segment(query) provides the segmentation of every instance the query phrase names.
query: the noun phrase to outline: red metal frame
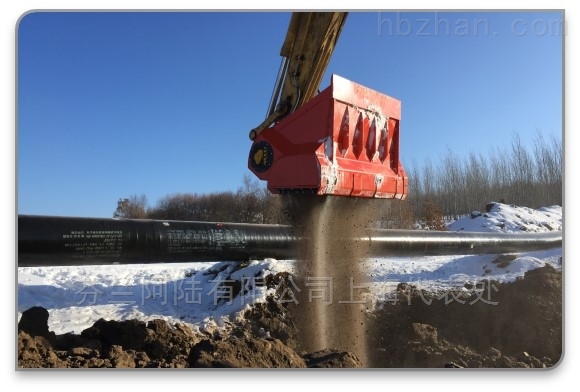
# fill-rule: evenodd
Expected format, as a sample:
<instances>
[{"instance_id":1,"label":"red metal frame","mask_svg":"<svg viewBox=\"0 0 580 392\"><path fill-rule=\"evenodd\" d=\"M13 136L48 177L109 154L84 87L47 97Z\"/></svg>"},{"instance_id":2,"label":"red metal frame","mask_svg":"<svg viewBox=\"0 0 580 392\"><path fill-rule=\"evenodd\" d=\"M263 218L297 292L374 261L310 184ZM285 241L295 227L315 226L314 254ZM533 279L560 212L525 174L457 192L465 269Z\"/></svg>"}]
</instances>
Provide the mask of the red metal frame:
<instances>
[{"instance_id":1,"label":"red metal frame","mask_svg":"<svg viewBox=\"0 0 580 392\"><path fill-rule=\"evenodd\" d=\"M249 158L248 167L262 180L267 181L267 188L274 193L303 192L357 197L405 199L407 194L407 176L399 160L399 124L401 116L401 102L388 96L333 74L331 85L293 113L259 134L254 141Z\"/></svg>"}]
</instances>

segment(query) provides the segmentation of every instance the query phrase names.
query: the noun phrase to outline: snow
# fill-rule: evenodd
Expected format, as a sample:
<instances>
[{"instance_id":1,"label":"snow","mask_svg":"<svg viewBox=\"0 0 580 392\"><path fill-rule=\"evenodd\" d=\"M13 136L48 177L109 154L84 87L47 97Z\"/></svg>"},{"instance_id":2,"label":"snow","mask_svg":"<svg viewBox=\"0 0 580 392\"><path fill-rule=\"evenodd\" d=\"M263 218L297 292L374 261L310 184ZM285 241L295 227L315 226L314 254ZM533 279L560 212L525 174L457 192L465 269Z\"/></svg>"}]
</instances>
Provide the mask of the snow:
<instances>
[{"instance_id":1,"label":"snow","mask_svg":"<svg viewBox=\"0 0 580 392\"><path fill-rule=\"evenodd\" d=\"M489 232L531 232L562 231L562 208L559 206L543 207L536 210L529 208L503 204L504 203L494 203L489 212L485 212L473 211L471 216L480 215L474 218L462 218L448 225L449 231Z\"/></svg>"},{"instance_id":2,"label":"snow","mask_svg":"<svg viewBox=\"0 0 580 392\"><path fill-rule=\"evenodd\" d=\"M262 301L276 289L263 286L264 276L281 272L295 273L295 260L264 259L252 261L240 269L232 262L193 262L189 263L48 267L18 267L18 291L17 295L18 317L31 306L42 306L49 311L49 329L58 334L71 332L78 334L101 318L112 320L138 319L144 321L163 319L172 324L179 322L190 324L196 331L219 328L236 319L253 303ZM371 279L365 286L368 290L365 299L370 305L397 300L395 288L402 282L432 292L446 292L452 290L465 290L466 283L475 284L484 280L511 282L523 276L525 272L548 264L561 270L562 248L546 250L514 254L505 262L496 255L460 255L446 256L369 258L363 262L363 267ZM562 207L556 206L534 209L497 203L489 211L465 217L450 223L447 228L454 231L535 232L562 229ZM221 283L238 279L247 290L245 295L235 296Z\"/></svg>"}]
</instances>

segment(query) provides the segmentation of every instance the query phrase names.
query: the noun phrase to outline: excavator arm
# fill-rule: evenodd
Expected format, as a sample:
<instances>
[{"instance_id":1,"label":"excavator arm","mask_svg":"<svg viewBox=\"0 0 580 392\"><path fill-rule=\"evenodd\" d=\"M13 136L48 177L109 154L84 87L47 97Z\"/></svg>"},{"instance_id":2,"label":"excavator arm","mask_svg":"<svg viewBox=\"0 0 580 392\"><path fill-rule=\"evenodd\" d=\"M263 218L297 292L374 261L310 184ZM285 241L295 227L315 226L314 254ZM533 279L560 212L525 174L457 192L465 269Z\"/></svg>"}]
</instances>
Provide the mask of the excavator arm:
<instances>
[{"instance_id":1,"label":"excavator arm","mask_svg":"<svg viewBox=\"0 0 580 392\"><path fill-rule=\"evenodd\" d=\"M282 62L267 117L261 124L250 132L250 139L254 140L262 131L294 111L312 98L316 94L348 14L344 12L329 13L325 12L297 12L292 15L286 36L280 52Z\"/></svg>"},{"instance_id":2,"label":"excavator arm","mask_svg":"<svg viewBox=\"0 0 580 392\"><path fill-rule=\"evenodd\" d=\"M331 86L319 92L319 86L346 20L347 13L299 12L293 14L281 50L282 62L269 107L267 118L249 133L253 142L248 159L248 167L259 179L267 181L267 188L273 193L284 194L305 193L309 194L375 198L389 198L404 199L407 194L407 177L399 159L399 123L401 116L401 105L400 101L335 75L331 78Z\"/></svg>"}]
</instances>

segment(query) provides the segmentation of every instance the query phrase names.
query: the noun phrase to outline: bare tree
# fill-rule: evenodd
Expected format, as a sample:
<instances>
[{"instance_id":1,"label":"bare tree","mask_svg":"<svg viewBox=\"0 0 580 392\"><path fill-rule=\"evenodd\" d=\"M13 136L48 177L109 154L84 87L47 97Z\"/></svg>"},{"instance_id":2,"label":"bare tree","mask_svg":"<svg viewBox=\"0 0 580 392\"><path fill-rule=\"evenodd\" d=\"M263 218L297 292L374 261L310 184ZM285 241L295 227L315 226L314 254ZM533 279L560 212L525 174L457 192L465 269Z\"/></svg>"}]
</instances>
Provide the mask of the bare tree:
<instances>
[{"instance_id":1,"label":"bare tree","mask_svg":"<svg viewBox=\"0 0 580 392\"><path fill-rule=\"evenodd\" d=\"M438 185L440 182L439 176L436 176L437 171L434 167L432 162L429 156L425 161L423 168L422 187L423 192L422 197L423 200L428 199L436 199L441 190ZM417 208L415 212L418 216L422 208L422 203L418 203Z\"/></svg>"},{"instance_id":2,"label":"bare tree","mask_svg":"<svg viewBox=\"0 0 580 392\"><path fill-rule=\"evenodd\" d=\"M202 207L198 201L198 197L196 194L182 193L175 193L167 196L159 200L156 206L149 211L149 215L154 219L181 220L187 220L191 221L202 220L203 212Z\"/></svg>"},{"instance_id":3,"label":"bare tree","mask_svg":"<svg viewBox=\"0 0 580 392\"><path fill-rule=\"evenodd\" d=\"M475 154L474 152L470 152L466 162L465 179L465 184L466 198L464 208L461 212L463 213L476 207L481 205L482 206L489 202L491 197L490 170L484 158L481 154Z\"/></svg>"},{"instance_id":4,"label":"bare tree","mask_svg":"<svg viewBox=\"0 0 580 392\"><path fill-rule=\"evenodd\" d=\"M143 219L148 217L146 212L147 208L147 197L143 194L138 196L134 194L126 198L119 199L117 203L117 207L113 214L113 218L138 219Z\"/></svg>"},{"instance_id":5,"label":"bare tree","mask_svg":"<svg viewBox=\"0 0 580 392\"><path fill-rule=\"evenodd\" d=\"M446 231L447 229L444 221L443 210L436 204L430 200L424 200L423 206L421 214L419 218L419 222L422 228L427 230Z\"/></svg>"},{"instance_id":6,"label":"bare tree","mask_svg":"<svg viewBox=\"0 0 580 392\"><path fill-rule=\"evenodd\" d=\"M534 145L534 160L536 169L539 192L546 197L553 200L555 204L561 205L562 197L562 146L552 134L549 142L545 140L540 130L536 130L536 137Z\"/></svg>"},{"instance_id":7,"label":"bare tree","mask_svg":"<svg viewBox=\"0 0 580 392\"><path fill-rule=\"evenodd\" d=\"M496 147L491 147L489 155L491 163L490 164L490 181L491 185L490 194L494 200L489 200L492 201L507 200L511 202L511 198L510 187L512 183L512 178L510 162L508 159L510 153L504 148Z\"/></svg>"},{"instance_id":8,"label":"bare tree","mask_svg":"<svg viewBox=\"0 0 580 392\"><path fill-rule=\"evenodd\" d=\"M562 203L562 143L554 136L548 139L538 132L533 152L523 144L517 133L513 133L513 140L510 146L492 146L486 159L482 153L471 152L465 159L459 157L449 149L446 155L442 156L436 168L428 157L420 169L415 163L410 172L409 184L415 184L410 191L409 199L414 203L413 208L416 215L420 215L423 209L425 199L442 207L444 214L454 217L469 213L473 208L479 208L491 201L500 201L537 208L542 206Z\"/></svg>"},{"instance_id":9,"label":"bare tree","mask_svg":"<svg viewBox=\"0 0 580 392\"><path fill-rule=\"evenodd\" d=\"M425 193L421 179L420 172L416 159L412 159L412 165L409 171L407 171L409 185L408 190L409 195L407 199L411 205L407 206L413 211L413 215L417 215L420 210L421 195Z\"/></svg>"},{"instance_id":10,"label":"bare tree","mask_svg":"<svg viewBox=\"0 0 580 392\"><path fill-rule=\"evenodd\" d=\"M446 155L441 157L441 165L438 172L443 176L442 181L443 188L442 193L449 196L443 198L441 205L443 206L443 214L449 216L457 216L464 209L465 187L465 177L463 173L462 160L448 147Z\"/></svg>"},{"instance_id":11,"label":"bare tree","mask_svg":"<svg viewBox=\"0 0 580 392\"><path fill-rule=\"evenodd\" d=\"M382 207L380 213L379 227L383 229L412 229L415 223L415 218L413 202L408 199L403 201L397 200L387 200L381 203Z\"/></svg>"},{"instance_id":12,"label":"bare tree","mask_svg":"<svg viewBox=\"0 0 580 392\"><path fill-rule=\"evenodd\" d=\"M518 133L514 132L512 136L512 171L513 176L512 179L513 196L514 202L521 205L530 206L534 205L533 197L536 192L532 192L534 180L534 171L532 168L532 160L530 154L522 144L522 143Z\"/></svg>"},{"instance_id":13,"label":"bare tree","mask_svg":"<svg viewBox=\"0 0 580 392\"><path fill-rule=\"evenodd\" d=\"M239 212L239 221L247 223L262 223L263 219L262 189L259 182L251 177L246 173L243 178L243 185L238 189L236 194L238 202L237 208Z\"/></svg>"},{"instance_id":14,"label":"bare tree","mask_svg":"<svg viewBox=\"0 0 580 392\"><path fill-rule=\"evenodd\" d=\"M263 222L261 223L274 224L289 224L289 218L285 212L285 208L283 199L284 195L273 194L266 189L262 191L263 208L262 206Z\"/></svg>"}]
</instances>

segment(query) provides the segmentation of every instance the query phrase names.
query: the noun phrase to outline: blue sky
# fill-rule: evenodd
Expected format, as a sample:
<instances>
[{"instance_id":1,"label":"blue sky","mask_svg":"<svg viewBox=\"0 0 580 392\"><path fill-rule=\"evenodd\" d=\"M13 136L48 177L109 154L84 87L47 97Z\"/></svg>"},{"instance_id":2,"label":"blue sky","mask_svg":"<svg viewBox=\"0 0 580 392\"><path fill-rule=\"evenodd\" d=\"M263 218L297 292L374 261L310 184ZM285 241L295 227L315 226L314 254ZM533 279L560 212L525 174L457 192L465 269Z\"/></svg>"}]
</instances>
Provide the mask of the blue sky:
<instances>
[{"instance_id":1,"label":"blue sky","mask_svg":"<svg viewBox=\"0 0 580 392\"><path fill-rule=\"evenodd\" d=\"M194 12L72 13L47 12L26 14L17 27L17 120L16 149L18 214L111 217L118 199L133 194L145 194L152 206L163 196L180 192L202 193L238 189L247 170L248 131L264 119L280 61L279 52L290 18L289 12ZM562 50L561 14L557 12L406 12L350 12L321 86L327 87L332 72L402 100L401 159L407 168L428 158L436 162L449 148L461 156L511 144L512 132L517 131L524 143L533 143L538 128L546 135L562 136Z\"/></svg>"}]
</instances>

